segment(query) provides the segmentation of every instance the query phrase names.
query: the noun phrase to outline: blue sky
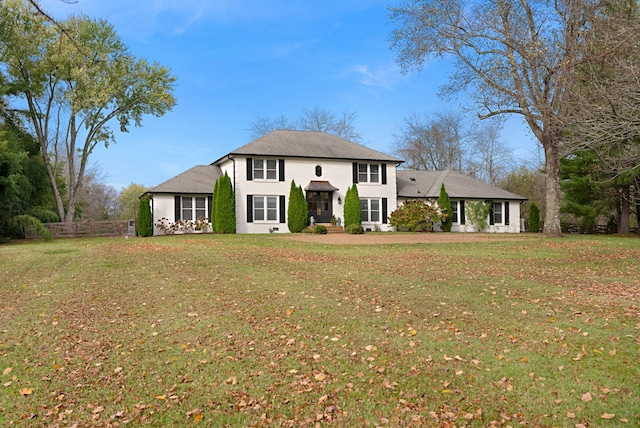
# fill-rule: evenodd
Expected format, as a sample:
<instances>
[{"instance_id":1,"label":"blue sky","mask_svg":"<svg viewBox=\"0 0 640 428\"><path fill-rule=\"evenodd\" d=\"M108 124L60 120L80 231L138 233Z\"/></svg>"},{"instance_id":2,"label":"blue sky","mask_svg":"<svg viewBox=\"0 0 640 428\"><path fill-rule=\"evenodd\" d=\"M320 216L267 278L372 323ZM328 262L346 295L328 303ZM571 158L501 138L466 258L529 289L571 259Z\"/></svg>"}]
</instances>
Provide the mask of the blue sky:
<instances>
[{"instance_id":1,"label":"blue sky","mask_svg":"<svg viewBox=\"0 0 640 428\"><path fill-rule=\"evenodd\" d=\"M259 117L275 118L283 115L295 121L305 109L317 107L339 113L347 110L356 114L356 127L368 147L391 154L395 134L407 116L459 110L461 100L446 102L436 96L451 67L444 61L429 62L420 73L403 75L395 62L395 53L388 42L391 29L387 9L395 0L325 0L321 2L282 0L80 0L70 5L58 0L41 0L40 5L58 19L80 13L110 21L133 54L167 66L177 78L175 94L178 104L172 111L160 118L146 117L141 128L132 128L128 134L116 133L117 144L95 150L93 160L104 174L104 181L118 190L132 183L153 187L195 165L208 164L250 141L248 126ZM509 119L503 133L503 141L512 148L517 159L523 161L533 158L537 145L519 118Z\"/></svg>"}]
</instances>

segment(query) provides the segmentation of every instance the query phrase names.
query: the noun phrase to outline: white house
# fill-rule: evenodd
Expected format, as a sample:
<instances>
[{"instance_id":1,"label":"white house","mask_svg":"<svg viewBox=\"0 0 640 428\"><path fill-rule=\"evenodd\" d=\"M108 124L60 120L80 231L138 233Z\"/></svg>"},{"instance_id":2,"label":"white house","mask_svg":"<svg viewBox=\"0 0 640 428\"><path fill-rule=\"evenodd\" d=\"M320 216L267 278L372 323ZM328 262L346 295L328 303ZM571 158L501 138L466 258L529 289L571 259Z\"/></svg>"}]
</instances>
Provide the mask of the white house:
<instances>
[{"instance_id":1,"label":"white house","mask_svg":"<svg viewBox=\"0 0 640 428\"><path fill-rule=\"evenodd\" d=\"M477 180L451 172L411 171L397 170L402 160L341 138L321 132L277 130L231 152L209 165L195 167L149 190L154 226L154 235L163 233L157 226L162 219L166 222L209 218L213 188L217 178L226 173L231 177L236 199L236 233L248 233L289 232L287 225L287 204L292 180L304 188L310 214L316 223L329 223L332 216L340 219L344 218L343 202L347 189L356 182L361 203L362 224L365 229L388 231L388 215L407 199L426 198L437 198L443 181L456 210L453 231L472 231L464 220L464 202L470 200L492 200L494 208L490 220L492 232L520 232L520 204L525 198L485 184Z\"/></svg>"}]
</instances>

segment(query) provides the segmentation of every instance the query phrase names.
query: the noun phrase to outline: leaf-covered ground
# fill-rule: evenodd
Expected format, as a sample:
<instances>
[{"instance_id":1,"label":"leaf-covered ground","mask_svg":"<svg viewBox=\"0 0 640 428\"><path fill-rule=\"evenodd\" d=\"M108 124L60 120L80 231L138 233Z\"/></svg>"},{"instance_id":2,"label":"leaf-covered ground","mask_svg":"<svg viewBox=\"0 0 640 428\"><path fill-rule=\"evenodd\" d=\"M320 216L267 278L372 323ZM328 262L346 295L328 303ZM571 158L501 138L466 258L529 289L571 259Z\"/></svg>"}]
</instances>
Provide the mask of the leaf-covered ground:
<instances>
[{"instance_id":1,"label":"leaf-covered ground","mask_svg":"<svg viewBox=\"0 0 640 428\"><path fill-rule=\"evenodd\" d=\"M640 426L640 240L635 238L571 236L556 240L524 235L504 237L481 235L467 242L422 239L422 243L401 243L394 234L383 234L369 244L334 245L320 237L305 243L282 236L229 236L201 235L138 239L93 239L17 244L0 248L0 426L302 426L570 426Z\"/></svg>"}]
</instances>

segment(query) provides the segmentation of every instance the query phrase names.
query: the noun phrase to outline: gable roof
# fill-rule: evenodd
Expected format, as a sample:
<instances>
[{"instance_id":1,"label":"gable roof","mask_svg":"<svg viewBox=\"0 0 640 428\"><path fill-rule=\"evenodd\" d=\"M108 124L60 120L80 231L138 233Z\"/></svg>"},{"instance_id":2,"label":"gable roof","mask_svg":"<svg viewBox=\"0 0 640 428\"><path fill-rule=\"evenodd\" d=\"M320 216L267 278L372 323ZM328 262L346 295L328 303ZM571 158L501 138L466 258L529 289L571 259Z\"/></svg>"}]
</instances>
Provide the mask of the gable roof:
<instances>
[{"instance_id":1,"label":"gable roof","mask_svg":"<svg viewBox=\"0 0 640 428\"><path fill-rule=\"evenodd\" d=\"M443 183L450 198L474 199L526 200L526 198L494 186L489 185L471 177L452 171L427 171L405 170L397 170L397 194L398 198L438 198L440 193L440 188Z\"/></svg>"},{"instance_id":2,"label":"gable roof","mask_svg":"<svg viewBox=\"0 0 640 428\"><path fill-rule=\"evenodd\" d=\"M212 164L215 164L224 158L234 155L251 156L267 156L328 159L376 161L400 163L404 161L397 158L324 132L285 130L276 130L237 149Z\"/></svg>"},{"instance_id":3,"label":"gable roof","mask_svg":"<svg viewBox=\"0 0 640 428\"><path fill-rule=\"evenodd\" d=\"M210 165L198 165L174 177L151 189L147 193L198 194L212 194L214 189L215 182L222 174L221 170L218 166Z\"/></svg>"}]
</instances>

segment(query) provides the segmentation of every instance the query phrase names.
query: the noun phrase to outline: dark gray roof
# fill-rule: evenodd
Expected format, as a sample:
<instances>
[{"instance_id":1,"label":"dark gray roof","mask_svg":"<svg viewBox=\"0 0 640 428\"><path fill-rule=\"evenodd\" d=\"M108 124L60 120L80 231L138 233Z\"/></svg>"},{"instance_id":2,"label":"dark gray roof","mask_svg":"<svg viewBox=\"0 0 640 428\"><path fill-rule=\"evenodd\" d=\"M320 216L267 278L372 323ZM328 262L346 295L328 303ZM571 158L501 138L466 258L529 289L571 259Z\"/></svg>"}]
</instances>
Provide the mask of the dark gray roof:
<instances>
[{"instance_id":1,"label":"dark gray roof","mask_svg":"<svg viewBox=\"0 0 640 428\"><path fill-rule=\"evenodd\" d=\"M471 177L452 171L431 171L397 170L397 192L398 198L438 198L442 182L450 198L463 199L490 199L513 200L526 200L526 198L494 186L489 185Z\"/></svg>"},{"instance_id":2,"label":"dark gray roof","mask_svg":"<svg viewBox=\"0 0 640 428\"><path fill-rule=\"evenodd\" d=\"M151 194L155 193L190 194L212 194L214 189L215 182L222 174L221 170L218 166L210 165L198 165L176 176L153 188L146 192Z\"/></svg>"},{"instance_id":3,"label":"dark gray roof","mask_svg":"<svg viewBox=\"0 0 640 428\"><path fill-rule=\"evenodd\" d=\"M285 130L276 130L233 151L228 155L294 157L351 160L381 161L386 162L402 163L402 160L341 138L322 132Z\"/></svg>"}]
</instances>

